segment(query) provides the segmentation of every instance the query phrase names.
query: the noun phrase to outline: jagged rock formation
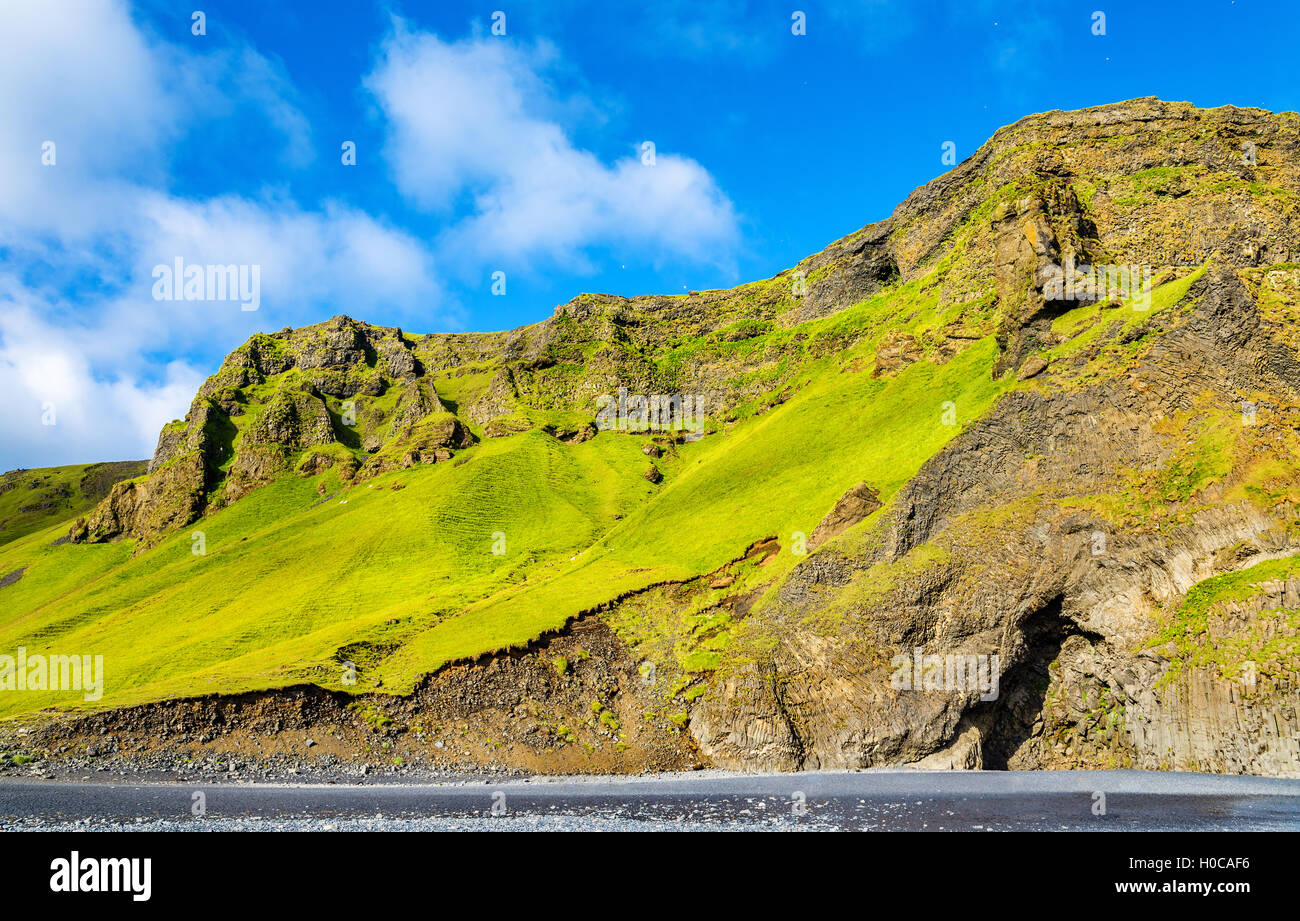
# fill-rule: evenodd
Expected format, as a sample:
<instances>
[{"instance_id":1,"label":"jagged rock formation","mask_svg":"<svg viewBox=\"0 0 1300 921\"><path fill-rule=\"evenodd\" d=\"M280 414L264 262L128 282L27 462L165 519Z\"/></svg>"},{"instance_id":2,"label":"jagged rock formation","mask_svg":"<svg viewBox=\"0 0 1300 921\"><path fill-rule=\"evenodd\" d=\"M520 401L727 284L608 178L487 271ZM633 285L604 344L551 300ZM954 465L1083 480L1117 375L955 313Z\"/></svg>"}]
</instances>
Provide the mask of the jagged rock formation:
<instances>
[{"instance_id":1,"label":"jagged rock formation","mask_svg":"<svg viewBox=\"0 0 1300 921\"><path fill-rule=\"evenodd\" d=\"M862 521L882 506L877 492L865 483L860 483L845 493L808 538L807 550L815 550L827 541Z\"/></svg>"},{"instance_id":2,"label":"jagged rock formation","mask_svg":"<svg viewBox=\"0 0 1300 921\"><path fill-rule=\"evenodd\" d=\"M1293 775L1300 772L1300 695L1294 646L1247 687L1219 669L1196 666L1168 681L1180 664L1161 641L1159 613L1202 580L1258 561L1297 553L1300 510L1290 498L1261 503L1229 499L1244 478L1246 463L1167 514L1118 518L1103 513L1092 497L1124 491L1126 477L1184 448L1185 430L1166 426L1206 404L1235 410L1245 389L1273 394L1281 401L1268 427L1292 440L1299 424L1300 360L1264 323L1234 270L1209 272L1190 292L1191 314L1157 325L1150 348L1127 377L1056 394L1014 393L933 459L897 498L871 553L856 556L830 550L798 568L780 589L777 602L746 625L752 633L781 638L775 652L730 673L692 716L692 731L706 756L727 767L790 769L918 762L956 747L962 763L1018 768L1116 766ZM942 652L977 650L1000 654L1003 674L1000 700L990 706L976 692L900 694L889 685L891 656L916 647ZM795 626L842 599L855 580L877 577L924 545L942 547L944 558L867 605L850 605L854 630L831 638ZM1286 606L1286 590L1264 585L1278 603L1246 608L1260 621ZM1295 636L1290 621L1271 621L1263 631ZM1003 512L994 525L982 519L995 509Z\"/></svg>"},{"instance_id":3,"label":"jagged rock formation","mask_svg":"<svg viewBox=\"0 0 1300 921\"><path fill-rule=\"evenodd\" d=\"M793 413L822 411L825 428L862 406L799 400L816 375L863 375L873 399L901 381L928 381L969 356L991 356L977 372L999 389L985 410L962 424L947 390L919 388L898 404L917 428L951 425L952 438L900 440L895 484L849 469L836 482L802 558L788 533L764 539L720 571L609 592L600 605L560 616L605 620L623 643L597 673L629 676L634 652L665 675L657 713L686 734L655 763L705 763L736 769L796 769L908 764L939 768L1139 767L1300 775L1300 601L1300 475L1300 117L1251 109L1213 109L1142 99L1116 105L1032 116L1001 130L962 165L912 193L893 213L771 279L724 291L630 298L582 294L540 323L507 332L415 336L338 317L325 324L251 338L202 387L186 419L164 428L146 479L120 485L71 532L77 542L138 538L138 549L281 476L336 472L346 484L419 464L444 462L477 442L532 432L560 451L597 436L597 398L617 392L698 395L708 436L789 424ZM998 686L900 687L894 673L914 656L996 656ZM471 689L542 677L485 638L477 661L434 662ZM661 438L629 468L628 480L660 497L688 492L692 482L672 466L684 439ZM750 459L736 476L773 481L772 504L820 483L780 479L799 457ZM1141 285L1120 292L1094 285L1084 266L1142 266ZM483 708L471 697L438 699L439 716L471 719ZM725 510L707 522L741 514L722 486L707 483L697 494ZM501 576L523 594L536 570Z\"/></svg>"},{"instance_id":4,"label":"jagged rock formation","mask_svg":"<svg viewBox=\"0 0 1300 921\"><path fill-rule=\"evenodd\" d=\"M145 460L95 463L37 470L20 469L7 472L0 476L0 545L29 533L65 520L70 516L83 513L105 499L115 484L144 474L147 464Z\"/></svg>"},{"instance_id":5,"label":"jagged rock formation","mask_svg":"<svg viewBox=\"0 0 1300 921\"><path fill-rule=\"evenodd\" d=\"M375 327L341 316L313 327L255 336L228 357L220 370L202 385L185 419L164 427L144 482L120 483L90 515L73 524L72 541L98 542L129 537L141 539L141 547L213 510L223 507L293 467L306 476L337 465L349 477L374 474L393 467L444 460L473 441L469 431L443 405L415 353L413 341L396 328ZM376 397L357 415L357 400Z\"/></svg>"}]
</instances>

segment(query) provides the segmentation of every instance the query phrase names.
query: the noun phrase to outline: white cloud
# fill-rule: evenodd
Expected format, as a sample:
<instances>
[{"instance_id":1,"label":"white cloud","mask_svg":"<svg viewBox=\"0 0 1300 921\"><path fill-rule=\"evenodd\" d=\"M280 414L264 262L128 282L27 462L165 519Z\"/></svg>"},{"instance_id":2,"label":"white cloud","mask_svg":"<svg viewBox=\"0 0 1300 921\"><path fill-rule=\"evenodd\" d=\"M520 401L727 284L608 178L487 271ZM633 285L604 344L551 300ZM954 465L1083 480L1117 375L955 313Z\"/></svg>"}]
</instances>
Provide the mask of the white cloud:
<instances>
[{"instance_id":1,"label":"white cloud","mask_svg":"<svg viewBox=\"0 0 1300 921\"><path fill-rule=\"evenodd\" d=\"M133 23L127 6L115 0L61 0L60 4L0 3L0 35L5 35L5 52L0 58L0 176L0 244L23 244L31 234L51 234L63 240L116 230L131 217L129 212L140 189L166 187L169 147L200 119L243 118L253 112L284 139L283 159L297 165L312 157L308 121L292 102L293 92L280 67L250 48L186 48L150 41ZM54 143L55 165L43 162L43 144Z\"/></svg>"},{"instance_id":2,"label":"white cloud","mask_svg":"<svg viewBox=\"0 0 1300 921\"><path fill-rule=\"evenodd\" d=\"M156 60L120 4L72 1L57 8L45 4L7 3L0 6L0 34L5 35L5 53L0 56L0 167L0 222L23 229L75 233L100 220L122 176L142 176L157 162L153 151L174 119L173 99L159 89L163 82ZM42 165L42 145L53 141L56 166Z\"/></svg>"},{"instance_id":3,"label":"white cloud","mask_svg":"<svg viewBox=\"0 0 1300 921\"><path fill-rule=\"evenodd\" d=\"M488 36L448 43L431 34L411 34L401 24L385 44L375 70L363 81L388 120L390 135L385 149L398 189L432 212L449 214L460 204L470 213L450 226L440 242L451 261L526 263L538 257L569 265L580 264L586 248L611 245L640 249L649 261L668 255L719 265L729 264L738 236L734 208L708 172L694 160L658 149L654 165L644 165L635 138L627 139L628 154L610 164L574 145L561 123L543 116L566 108L544 79L555 53L547 46L526 47Z\"/></svg>"},{"instance_id":4,"label":"white cloud","mask_svg":"<svg viewBox=\"0 0 1300 921\"><path fill-rule=\"evenodd\" d=\"M134 25L123 3L71 1L54 5L8 3L0 7L0 33L6 36L6 53L0 59L0 176L0 249L8 257L0 268L0 391L7 396L0 414L0 467L151 455L161 423L184 414L199 384L224 353L258 329L319 322L324 305L361 316L423 315L428 324L446 320L429 246L359 209L331 202L309 211L284 194L191 199L168 192L168 152L193 121L206 118L245 118L252 109L277 127L286 142L282 159L291 164L311 159L310 130L279 67L248 47L194 49L151 41ZM261 308L247 313L235 302L162 302L152 299L152 267L179 259L192 264L241 264L261 266ZM41 143L56 141L56 165L41 164ZM42 425L42 404L54 405L56 425Z\"/></svg>"},{"instance_id":5,"label":"white cloud","mask_svg":"<svg viewBox=\"0 0 1300 921\"><path fill-rule=\"evenodd\" d=\"M350 204L328 201L306 206L281 189L197 198L175 192L169 169L193 130L261 124L262 137L282 139L278 165L299 166L314 158L311 128L279 63L238 42L168 42L142 30L121 0L61 0L59 4L0 3L0 126L0 393L0 467L149 456L162 423L184 414L198 385L225 353L255 331L317 322L332 312L426 328L460 321L440 282L449 263L469 277L486 267L529 268L548 262L578 268L601 246L654 262L670 258L729 266L738 237L734 207L700 163L659 147L654 167L642 165L634 137L618 143L624 155L604 159L572 141L572 123L592 111L585 97L558 93L550 82L563 67L554 48L481 37L453 43L397 28L364 83L389 123L387 154L398 191L442 223L427 240ZM261 266L261 309L244 313L236 302L157 301L152 297L153 267L179 258L186 263ZM41 144L56 143L56 166L41 164ZM41 426L43 403L54 404L57 425Z\"/></svg>"},{"instance_id":6,"label":"white cloud","mask_svg":"<svg viewBox=\"0 0 1300 921\"><path fill-rule=\"evenodd\" d=\"M5 393L5 411L0 416L0 438L16 458L10 465L41 466L93 460L139 459L151 456L162 424L183 414L205 375L183 362L169 362L155 370L144 360L124 361L122 369L106 374L92 368L87 340L98 336L96 329L49 322L43 305L6 302L0 312L0 392ZM144 377L144 371L157 371L157 377Z\"/></svg>"},{"instance_id":7,"label":"white cloud","mask_svg":"<svg viewBox=\"0 0 1300 921\"><path fill-rule=\"evenodd\" d=\"M180 258L191 264L240 264L261 266L262 307L279 327L313 319L321 303L331 303L357 310L382 305L388 310L406 314L436 306L439 291L431 255L415 238L362 212L344 205L326 204L321 211L305 211L286 198L254 202L233 196L197 202L166 196L146 196L141 205L134 279L136 293L150 297L153 267ZM207 314L231 313L230 304L204 303Z\"/></svg>"}]
</instances>

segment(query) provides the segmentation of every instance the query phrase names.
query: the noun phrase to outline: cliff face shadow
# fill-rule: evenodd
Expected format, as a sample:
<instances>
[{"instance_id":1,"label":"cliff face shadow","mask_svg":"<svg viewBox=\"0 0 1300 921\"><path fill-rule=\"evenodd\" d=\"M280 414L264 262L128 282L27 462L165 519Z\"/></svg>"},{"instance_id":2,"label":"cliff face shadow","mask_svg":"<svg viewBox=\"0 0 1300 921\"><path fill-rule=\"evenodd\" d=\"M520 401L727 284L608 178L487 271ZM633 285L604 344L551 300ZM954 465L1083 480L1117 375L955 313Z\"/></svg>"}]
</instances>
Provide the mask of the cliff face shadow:
<instances>
[{"instance_id":1,"label":"cliff face shadow","mask_svg":"<svg viewBox=\"0 0 1300 921\"><path fill-rule=\"evenodd\" d=\"M1094 643L1102 637L1082 630L1062 614L1063 597L1058 595L1027 618L1024 627L1028 652L1024 660L1002 674L998 699L984 704L972 714L972 719L984 728L983 765L986 770L1007 770L1012 757L1035 733L1034 727L1042 715L1051 678L1049 667L1058 657L1065 642L1072 636L1080 635Z\"/></svg>"}]
</instances>

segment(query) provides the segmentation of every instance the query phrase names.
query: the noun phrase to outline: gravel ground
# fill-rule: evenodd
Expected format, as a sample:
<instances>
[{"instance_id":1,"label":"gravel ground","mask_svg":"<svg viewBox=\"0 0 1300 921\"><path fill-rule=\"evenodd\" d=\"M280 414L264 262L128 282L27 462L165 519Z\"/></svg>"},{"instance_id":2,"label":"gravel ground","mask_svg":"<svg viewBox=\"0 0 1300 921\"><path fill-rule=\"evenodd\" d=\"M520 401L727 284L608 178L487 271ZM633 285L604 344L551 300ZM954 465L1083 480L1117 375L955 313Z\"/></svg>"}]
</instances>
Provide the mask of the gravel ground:
<instances>
[{"instance_id":1,"label":"gravel ground","mask_svg":"<svg viewBox=\"0 0 1300 921\"><path fill-rule=\"evenodd\" d=\"M267 831L774 830L918 830L922 831L1071 830L1300 830L1300 780L1141 772L968 772L866 771L755 775L702 772L631 777L471 779L426 784L402 781L301 784L160 782L94 783L0 779L0 830Z\"/></svg>"}]
</instances>

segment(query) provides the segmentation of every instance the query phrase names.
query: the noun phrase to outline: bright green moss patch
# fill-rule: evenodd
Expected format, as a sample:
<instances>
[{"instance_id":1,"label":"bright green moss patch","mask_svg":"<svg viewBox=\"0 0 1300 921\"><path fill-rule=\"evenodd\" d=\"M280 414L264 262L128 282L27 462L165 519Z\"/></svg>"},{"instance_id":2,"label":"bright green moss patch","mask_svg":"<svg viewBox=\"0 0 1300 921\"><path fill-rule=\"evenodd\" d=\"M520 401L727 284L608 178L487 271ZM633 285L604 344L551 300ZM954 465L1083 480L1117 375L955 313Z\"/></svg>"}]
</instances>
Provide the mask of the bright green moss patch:
<instances>
[{"instance_id":1,"label":"bright green moss patch","mask_svg":"<svg viewBox=\"0 0 1300 921\"><path fill-rule=\"evenodd\" d=\"M1171 667L1165 678L1166 684L1176 679L1188 667L1215 666L1224 679L1234 680L1276 676L1293 676L1300 667L1300 611L1281 608L1261 611L1243 627L1234 619L1216 617L1225 605L1246 603L1262 594L1261 583L1287 580L1300 574L1300 555L1261 562L1249 568L1212 577L1191 587L1148 647L1170 646Z\"/></svg>"},{"instance_id":2,"label":"bright green moss patch","mask_svg":"<svg viewBox=\"0 0 1300 921\"><path fill-rule=\"evenodd\" d=\"M1073 357L1090 347L1104 347L1112 358L1123 353L1120 340L1158 314L1180 303L1192 286L1205 274L1211 264L1207 262L1185 276L1157 287L1150 294L1150 306L1145 308L1141 298L1125 299L1117 309L1107 310L1096 304L1082 304L1063 314L1053 322L1053 332L1069 337L1067 341L1047 351L1044 355L1052 361Z\"/></svg>"},{"instance_id":3,"label":"bright green moss patch","mask_svg":"<svg viewBox=\"0 0 1300 921\"><path fill-rule=\"evenodd\" d=\"M69 521L87 512L108 493L114 483L136 477L145 472L146 461L85 464L11 471L0 476L0 545L61 522Z\"/></svg>"},{"instance_id":4,"label":"bright green moss patch","mask_svg":"<svg viewBox=\"0 0 1300 921\"><path fill-rule=\"evenodd\" d=\"M166 696L270 687L306 680L343 688L339 650L359 645L384 652L362 666L357 683L400 691L443 663L525 643L622 593L714 571L759 539L776 535L784 552L763 576L770 579L798 561L789 551L795 531L808 534L847 489L865 479L888 498L968 421L981 415L1007 386L986 373L996 350L991 338L971 344L944 365L922 360L885 379L842 369L853 353L811 363L781 403L702 441L684 444L658 462L668 477L658 487L645 480L644 436L606 433L579 444L565 444L537 428L480 443L456 462L417 465L347 488L333 468L320 475L282 477L133 557L129 544L51 546L23 541L0 549L0 573L26 565L24 578L6 589L0 648L52 649L105 654L106 689L101 705L134 703ZM726 616L703 601L691 621L678 624L667 658L688 674L712 670L730 641ZM852 341L901 308L885 297L806 327L799 344ZM0 699L0 712L15 713L47 706L85 706L79 699L50 693ZM921 327L934 294L902 293L911 326ZM563 427L579 417L536 410L529 421ZM203 532L204 555L193 554L195 532ZM457 389L447 378L447 400L469 395ZM324 448L340 462L350 449Z\"/></svg>"}]
</instances>

